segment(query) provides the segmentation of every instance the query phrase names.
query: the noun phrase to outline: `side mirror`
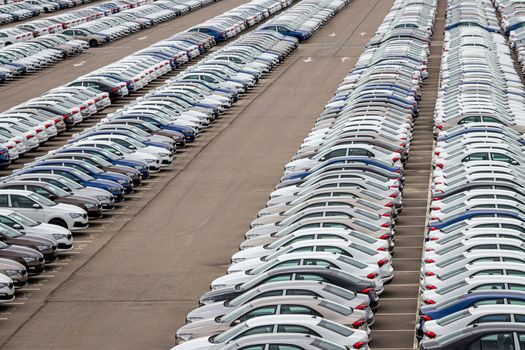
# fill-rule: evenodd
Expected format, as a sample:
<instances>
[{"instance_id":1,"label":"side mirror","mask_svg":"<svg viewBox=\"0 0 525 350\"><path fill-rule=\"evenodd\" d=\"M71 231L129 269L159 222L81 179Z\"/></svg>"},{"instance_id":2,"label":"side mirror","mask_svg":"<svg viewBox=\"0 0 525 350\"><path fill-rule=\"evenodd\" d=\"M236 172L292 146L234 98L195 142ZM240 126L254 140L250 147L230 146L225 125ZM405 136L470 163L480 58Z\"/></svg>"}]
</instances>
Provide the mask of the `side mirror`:
<instances>
[{"instance_id":1,"label":"side mirror","mask_svg":"<svg viewBox=\"0 0 525 350\"><path fill-rule=\"evenodd\" d=\"M133 145L131 145L130 144L129 149L135 150L137 148Z\"/></svg>"},{"instance_id":2,"label":"side mirror","mask_svg":"<svg viewBox=\"0 0 525 350\"><path fill-rule=\"evenodd\" d=\"M17 229L22 229L22 226L19 224L15 224L14 223L13 228L19 230Z\"/></svg>"},{"instance_id":3,"label":"side mirror","mask_svg":"<svg viewBox=\"0 0 525 350\"><path fill-rule=\"evenodd\" d=\"M241 323L242 322L238 319L236 320L234 320L231 325L232 327L237 325Z\"/></svg>"},{"instance_id":4,"label":"side mirror","mask_svg":"<svg viewBox=\"0 0 525 350\"><path fill-rule=\"evenodd\" d=\"M519 165L519 162L518 162L514 160L512 160L511 163L513 165Z\"/></svg>"},{"instance_id":5,"label":"side mirror","mask_svg":"<svg viewBox=\"0 0 525 350\"><path fill-rule=\"evenodd\" d=\"M62 187L63 190L69 192L71 192L71 189L67 187Z\"/></svg>"},{"instance_id":6,"label":"side mirror","mask_svg":"<svg viewBox=\"0 0 525 350\"><path fill-rule=\"evenodd\" d=\"M55 201L57 198L57 196L52 194L50 195L49 195L48 199L52 201Z\"/></svg>"},{"instance_id":7,"label":"side mirror","mask_svg":"<svg viewBox=\"0 0 525 350\"><path fill-rule=\"evenodd\" d=\"M324 156L319 159L321 161L325 161L326 159L326 157Z\"/></svg>"},{"instance_id":8,"label":"side mirror","mask_svg":"<svg viewBox=\"0 0 525 350\"><path fill-rule=\"evenodd\" d=\"M42 208L41 205L40 205L36 203L35 202L32 206L32 208L37 209L41 209Z\"/></svg>"}]
</instances>

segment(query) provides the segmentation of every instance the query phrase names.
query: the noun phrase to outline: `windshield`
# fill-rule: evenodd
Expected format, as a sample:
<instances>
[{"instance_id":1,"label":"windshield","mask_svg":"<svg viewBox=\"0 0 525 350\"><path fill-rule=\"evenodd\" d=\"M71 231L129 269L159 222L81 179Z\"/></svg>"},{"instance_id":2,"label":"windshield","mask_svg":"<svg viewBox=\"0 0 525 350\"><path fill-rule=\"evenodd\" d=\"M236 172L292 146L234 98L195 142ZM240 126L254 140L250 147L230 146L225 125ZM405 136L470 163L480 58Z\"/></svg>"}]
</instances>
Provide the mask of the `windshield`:
<instances>
[{"instance_id":1,"label":"windshield","mask_svg":"<svg viewBox=\"0 0 525 350\"><path fill-rule=\"evenodd\" d=\"M0 234L1 234L6 237L12 238L16 238L21 236L23 235L19 232L5 225L0 223Z\"/></svg>"},{"instance_id":2,"label":"windshield","mask_svg":"<svg viewBox=\"0 0 525 350\"><path fill-rule=\"evenodd\" d=\"M17 222L23 226L35 227L35 226L39 225L37 222L27 217L22 215L15 212L14 212L6 216Z\"/></svg>"},{"instance_id":3,"label":"windshield","mask_svg":"<svg viewBox=\"0 0 525 350\"><path fill-rule=\"evenodd\" d=\"M48 184L44 187L48 190L54 194L60 197L66 197L71 196L71 194L56 186L52 184Z\"/></svg>"},{"instance_id":4,"label":"windshield","mask_svg":"<svg viewBox=\"0 0 525 350\"><path fill-rule=\"evenodd\" d=\"M220 322L230 322L240 317L251 309L253 307L249 304L248 304L241 307L239 307L226 314L221 317L220 318Z\"/></svg>"},{"instance_id":5,"label":"windshield","mask_svg":"<svg viewBox=\"0 0 525 350\"><path fill-rule=\"evenodd\" d=\"M37 203L43 206L54 206L58 204L42 196L35 193L32 193L27 195L27 197L31 199Z\"/></svg>"},{"instance_id":6,"label":"windshield","mask_svg":"<svg viewBox=\"0 0 525 350\"><path fill-rule=\"evenodd\" d=\"M82 172L72 168L70 168L71 173L72 173L79 178L84 181L90 181L94 180L94 178Z\"/></svg>"},{"instance_id":7,"label":"windshield","mask_svg":"<svg viewBox=\"0 0 525 350\"><path fill-rule=\"evenodd\" d=\"M229 307L235 307L241 305L250 300L256 296L260 293L260 289L253 289L246 292L231 300L228 304Z\"/></svg>"},{"instance_id":8,"label":"windshield","mask_svg":"<svg viewBox=\"0 0 525 350\"><path fill-rule=\"evenodd\" d=\"M227 341L235 336L248 329L249 327L246 323L242 323L216 336L209 339L211 343L217 344L226 342Z\"/></svg>"},{"instance_id":9,"label":"windshield","mask_svg":"<svg viewBox=\"0 0 525 350\"><path fill-rule=\"evenodd\" d=\"M85 188L82 186L74 181L64 177L63 177L56 179L56 180L65 186L72 189L80 189Z\"/></svg>"}]
</instances>

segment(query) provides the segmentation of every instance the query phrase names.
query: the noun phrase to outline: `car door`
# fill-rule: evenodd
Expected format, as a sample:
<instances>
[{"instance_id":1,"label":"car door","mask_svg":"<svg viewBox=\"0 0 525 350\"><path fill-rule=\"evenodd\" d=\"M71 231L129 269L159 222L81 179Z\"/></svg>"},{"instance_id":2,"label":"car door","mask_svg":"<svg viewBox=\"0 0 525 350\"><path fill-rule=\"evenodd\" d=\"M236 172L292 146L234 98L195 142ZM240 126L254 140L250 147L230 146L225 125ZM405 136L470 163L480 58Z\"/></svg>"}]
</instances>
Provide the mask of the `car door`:
<instances>
[{"instance_id":1,"label":"car door","mask_svg":"<svg viewBox=\"0 0 525 350\"><path fill-rule=\"evenodd\" d=\"M10 208L15 211L27 216L32 219L38 222L47 222L45 215L45 211L42 206L37 203L31 199L25 196L16 194L9 195L10 199Z\"/></svg>"}]
</instances>

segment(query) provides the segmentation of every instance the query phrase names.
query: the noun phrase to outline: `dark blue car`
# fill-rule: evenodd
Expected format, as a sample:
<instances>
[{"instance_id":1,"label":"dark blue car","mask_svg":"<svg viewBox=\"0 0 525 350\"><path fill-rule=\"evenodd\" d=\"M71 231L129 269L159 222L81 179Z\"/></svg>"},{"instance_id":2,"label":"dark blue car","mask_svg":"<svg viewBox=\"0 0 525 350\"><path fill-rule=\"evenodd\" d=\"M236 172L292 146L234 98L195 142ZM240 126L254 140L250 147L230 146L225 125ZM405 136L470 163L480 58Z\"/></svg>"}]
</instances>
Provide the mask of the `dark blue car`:
<instances>
[{"instance_id":1,"label":"dark blue car","mask_svg":"<svg viewBox=\"0 0 525 350\"><path fill-rule=\"evenodd\" d=\"M150 173L147 164L144 162L139 161L122 159L112 153L102 149L95 147L87 147L80 146L78 147L69 147L58 150L57 154L62 153L82 153L91 154L99 157L115 165L129 166L136 169L140 172L143 179L149 178Z\"/></svg>"},{"instance_id":2,"label":"dark blue car","mask_svg":"<svg viewBox=\"0 0 525 350\"><path fill-rule=\"evenodd\" d=\"M113 181L101 179L96 179L88 175L83 172L69 167L46 165L39 165L33 167L21 169L15 173L16 175L23 174L40 173L61 175L70 179L84 186L100 188L110 192L114 197L115 203L124 200L124 187L121 185Z\"/></svg>"},{"instance_id":3,"label":"dark blue car","mask_svg":"<svg viewBox=\"0 0 525 350\"><path fill-rule=\"evenodd\" d=\"M119 184L124 187L126 193L131 193L133 190L133 181L129 176L122 174L114 172L106 172L88 163L78 160L72 160L49 159L38 162L34 166L60 166L72 168L82 172L96 179L112 181L113 182Z\"/></svg>"},{"instance_id":4,"label":"dark blue car","mask_svg":"<svg viewBox=\"0 0 525 350\"><path fill-rule=\"evenodd\" d=\"M7 148L3 147L0 146L0 168L4 168L8 167L11 163L11 161L9 153Z\"/></svg>"},{"instance_id":5,"label":"dark blue car","mask_svg":"<svg viewBox=\"0 0 525 350\"><path fill-rule=\"evenodd\" d=\"M470 210L467 212L459 214L449 219L442 222L429 223L430 230L441 229L459 222L470 219L476 217L495 217L493 218L502 217L516 219L521 221L525 221L525 218L516 213L511 211L501 210L493 209L495 210Z\"/></svg>"},{"instance_id":6,"label":"dark blue car","mask_svg":"<svg viewBox=\"0 0 525 350\"><path fill-rule=\"evenodd\" d=\"M337 157L327 160L316 166L310 169L303 171L296 172L282 177L280 181L285 181L295 179L300 179L305 177L316 171L321 168L334 164L339 163L363 163L368 165L373 165L386 170L392 172L401 174L402 170L400 167L393 166L386 163L369 157L359 156L346 156L344 157Z\"/></svg>"},{"instance_id":7,"label":"dark blue car","mask_svg":"<svg viewBox=\"0 0 525 350\"><path fill-rule=\"evenodd\" d=\"M179 132L183 134L185 138L186 142L191 142L195 141L195 131L191 127L180 125L171 124L152 114L140 113L135 113L131 112L129 113L125 113L112 117L112 120L120 120L118 119L127 120L142 120L147 122L161 129L166 130L171 130Z\"/></svg>"},{"instance_id":8,"label":"dark blue car","mask_svg":"<svg viewBox=\"0 0 525 350\"><path fill-rule=\"evenodd\" d=\"M484 290L482 291L473 291L467 294L456 296L439 304L439 306L433 305L426 305L422 306L419 312L419 322L418 322L416 335L419 340L423 337L422 327L426 321L436 320L462 310L477 306L493 304L508 304L525 305L525 291L497 290Z\"/></svg>"}]
</instances>

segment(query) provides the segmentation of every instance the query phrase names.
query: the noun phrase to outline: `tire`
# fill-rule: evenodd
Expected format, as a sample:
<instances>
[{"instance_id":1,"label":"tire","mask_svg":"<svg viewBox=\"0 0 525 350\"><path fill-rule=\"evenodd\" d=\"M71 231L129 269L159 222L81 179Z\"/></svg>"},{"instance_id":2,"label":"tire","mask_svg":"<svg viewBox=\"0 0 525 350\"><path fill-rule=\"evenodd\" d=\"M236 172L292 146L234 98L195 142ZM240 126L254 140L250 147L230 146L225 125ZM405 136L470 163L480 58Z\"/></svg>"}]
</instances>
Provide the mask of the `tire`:
<instances>
[{"instance_id":1,"label":"tire","mask_svg":"<svg viewBox=\"0 0 525 350\"><path fill-rule=\"evenodd\" d=\"M67 223L62 219L58 218L53 218L47 223L63 227L64 228L68 229Z\"/></svg>"},{"instance_id":2,"label":"tire","mask_svg":"<svg viewBox=\"0 0 525 350\"><path fill-rule=\"evenodd\" d=\"M92 47L98 47L99 45L98 41L93 39L89 41L89 46Z\"/></svg>"}]
</instances>

